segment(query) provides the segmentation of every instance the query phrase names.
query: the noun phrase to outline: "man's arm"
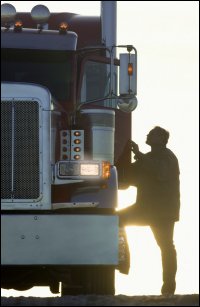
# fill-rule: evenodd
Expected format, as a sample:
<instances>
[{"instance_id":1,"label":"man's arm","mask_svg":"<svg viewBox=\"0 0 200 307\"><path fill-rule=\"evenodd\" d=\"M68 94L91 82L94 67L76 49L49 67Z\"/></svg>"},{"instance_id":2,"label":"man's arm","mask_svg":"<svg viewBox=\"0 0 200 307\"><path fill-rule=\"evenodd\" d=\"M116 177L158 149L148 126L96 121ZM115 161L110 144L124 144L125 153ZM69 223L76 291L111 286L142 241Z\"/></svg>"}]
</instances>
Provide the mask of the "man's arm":
<instances>
[{"instance_id":1,"label":"man's arm","mask_svg":"<svg viewBox=\"0 0 200 307\"><path fill-rule=\"evenodd\" d=\"M137 160L143 157L145 155L141 152L140 152L138 144L137 144L133 141L132 140L130 141L131 145L131 151L135 154L134 158L136 159L134 160Z\"/></svg>"}]
</instances>

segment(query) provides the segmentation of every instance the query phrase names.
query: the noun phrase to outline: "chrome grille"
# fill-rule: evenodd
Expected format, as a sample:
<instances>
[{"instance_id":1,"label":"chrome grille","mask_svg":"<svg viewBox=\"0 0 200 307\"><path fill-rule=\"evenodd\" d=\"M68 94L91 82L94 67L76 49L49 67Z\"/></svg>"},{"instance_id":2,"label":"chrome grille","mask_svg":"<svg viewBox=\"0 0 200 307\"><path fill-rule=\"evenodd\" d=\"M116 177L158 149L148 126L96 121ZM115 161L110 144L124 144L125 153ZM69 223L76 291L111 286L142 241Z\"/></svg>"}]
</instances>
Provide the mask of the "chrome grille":
<instances>
[{"instance_id":1,"label":"chrome grille","mask_svg":"<svg viewBox=\"0 0 200 307\"><path fill-rule=\"evenodd\" d=\"M12 128L11 130L12 124L12 103L8 102L6 103L2 103L1 106L1 198L5 199L10 198L11 194L12 178L12 163L11 165L12 157Z\"/></svg>"},{"instance_id":2,"label":"chrome grille","mask_svg":"<svg viewBox=\"0 0 200 307\"><path fill-rule=\"evenodd\" d=\"M37 101L18 101L2 101L1 106L1 163L1 199L12 199L13 201L19 199L37 199L40 195L39 172L39 106Z\"/></svg>"}]
</instances>

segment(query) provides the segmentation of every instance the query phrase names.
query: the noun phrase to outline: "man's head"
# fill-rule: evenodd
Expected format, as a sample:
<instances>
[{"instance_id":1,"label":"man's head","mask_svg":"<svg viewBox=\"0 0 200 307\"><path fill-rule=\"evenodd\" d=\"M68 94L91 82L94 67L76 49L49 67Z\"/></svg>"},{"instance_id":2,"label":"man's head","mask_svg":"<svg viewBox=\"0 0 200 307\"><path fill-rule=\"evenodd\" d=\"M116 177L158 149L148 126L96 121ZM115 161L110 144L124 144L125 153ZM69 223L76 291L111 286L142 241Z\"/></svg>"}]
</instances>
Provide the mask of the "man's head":
<instances>
[{"instance_id":1,"label":"man's head","mask_svg":"<svg viewBox=\"0 0 200 307\"><path fill-rule=\"evenodd\" d=\"M146 143L147 144L151 146L157 145L164 146L167 144L169 137L169 132L162 128L158 126L156 126L149 132L147 136Z\"/></svg>"}]
</instances>

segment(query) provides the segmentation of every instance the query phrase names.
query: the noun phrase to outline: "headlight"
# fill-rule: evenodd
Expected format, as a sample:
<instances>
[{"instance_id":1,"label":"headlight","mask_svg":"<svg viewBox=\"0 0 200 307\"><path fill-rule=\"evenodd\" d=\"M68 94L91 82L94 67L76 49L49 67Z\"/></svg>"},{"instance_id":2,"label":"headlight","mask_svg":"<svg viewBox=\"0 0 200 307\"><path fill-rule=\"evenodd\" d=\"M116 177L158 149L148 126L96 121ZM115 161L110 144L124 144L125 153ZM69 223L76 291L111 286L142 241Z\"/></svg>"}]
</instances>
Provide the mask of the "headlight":
<instances>
[{"instance_id":1,"label":"headlight","mask_svg":"<svg viewBox=\"0 0 200 307\"><path fill-rule=\"evenodd\" d=\"M83 176L98 176L100 175L99 164L94 164L90 163L92 164L80 164L80 175Z\"/></svg>"},{"instance_id":2,"label":"headlight","mask_svg":"<svg viewBox=\"0 0 200 307\"><path fill-rule=\"evenodd\" d=\"M59 165L58 172L60 178L61 177L71 176L69 177L74 176L79 176L80 172L80 165L76 163L72 162L60 162Z\"/></svg>"},{"instance_id":3,"label":"headlight","mask_svg":"<svg viewBox=\"0 0 200 307\"><path fill-rule=\"evenodd\" d=\"M57 162L56 167L56 173L58 178L63 179L71 178L72 179L98 179L102 178L104 179L108 179L110 175L110 164L109 162L101 161L76 161L72 160L74 161L61 161Z\"/></svg>"}]
</instances>

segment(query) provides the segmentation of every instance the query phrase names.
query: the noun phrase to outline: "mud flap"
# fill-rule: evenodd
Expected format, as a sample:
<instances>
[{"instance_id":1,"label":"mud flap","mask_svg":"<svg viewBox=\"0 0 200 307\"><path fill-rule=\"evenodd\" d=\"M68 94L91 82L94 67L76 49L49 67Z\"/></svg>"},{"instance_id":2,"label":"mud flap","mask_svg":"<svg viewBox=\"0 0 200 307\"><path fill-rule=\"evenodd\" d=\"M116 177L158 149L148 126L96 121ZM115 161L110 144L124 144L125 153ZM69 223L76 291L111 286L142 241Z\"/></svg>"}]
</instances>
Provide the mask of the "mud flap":
<instances>
[{"instance_id":1,"label":"mud flap","mask_svg":"<svg viewBox=\"0 0 200 307\"><path fill-rule=\"evenodd\" d=\"M117 267L117 268L120 272L120 273L124 274L128 274L129 273L130 265L130 254L128 242L125 228L121 227L120 229L119 227L119 263Z\"/></svg>"}]
</instances>

